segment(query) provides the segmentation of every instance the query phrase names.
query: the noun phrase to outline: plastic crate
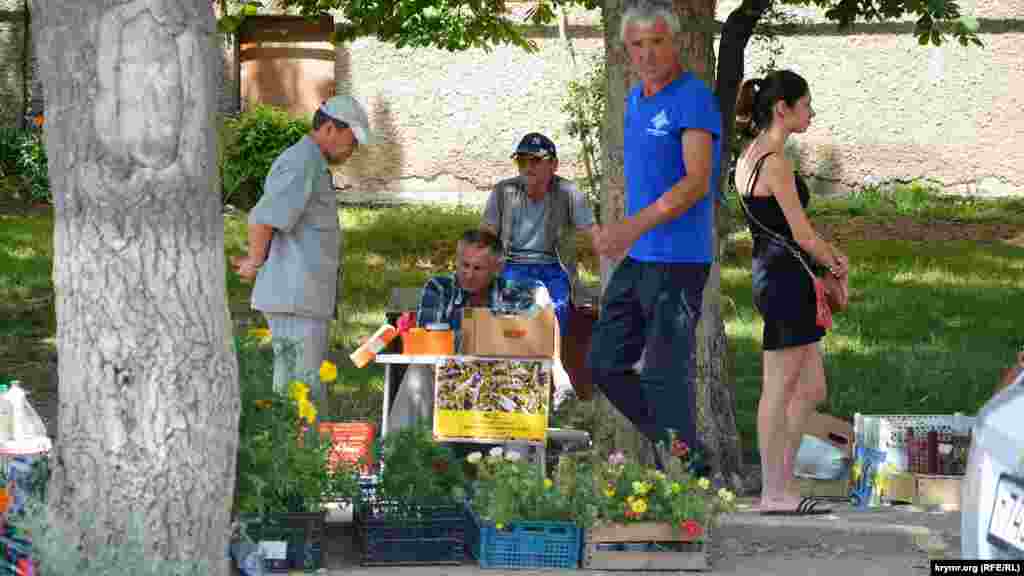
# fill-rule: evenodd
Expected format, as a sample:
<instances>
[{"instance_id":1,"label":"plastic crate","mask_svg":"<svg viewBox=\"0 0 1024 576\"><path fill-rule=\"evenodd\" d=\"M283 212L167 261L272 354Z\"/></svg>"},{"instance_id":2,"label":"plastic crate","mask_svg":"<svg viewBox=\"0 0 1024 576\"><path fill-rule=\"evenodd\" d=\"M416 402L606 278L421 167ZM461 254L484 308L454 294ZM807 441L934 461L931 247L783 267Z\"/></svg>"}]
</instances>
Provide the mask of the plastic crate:
<instances>
[{"instance_id":1,"label":"plastic crate","mask_svg":"<svg viewBox=\"0 0 1024 576\"><path fill-rule=\"evenodd\" d=\"M465 505L461 503L417 503L386 500L375 497L372 486L364 486L364 500L359 503L356 520L362 546L361 564L365 566L376 565L462 564L466 557L466 546L468 530Z\"/></svg>"},{"instance_id":2,"label":"plastic crate","mask_svg":"<svg viewBox=\"0 0 1024 576\"><path fill-rule=\"evenodd\" d=\"M975 423L975 418L961 414L943 415L864 415L859 413L855 415L854 434L858 445L885 453L885 464L891 464L895 471L902 472L911 471L911 465L908 461L908 451L906 446L907 430L913 431L914 438L921 437L926 438L928 432L935 431L941 434L958 435L967 435Z\"/></svg>"},{"instance_id":3,"label":"plastic crate","mask_svg":"<svg viewBox=\"0 0 1024 576\"><path fill-rule=\"evenodd\" d=\"M472 524L469 539L470 550L482 568L530 569L539 568L578 568L580 561L583 537L581 529L573 522L531 521L516 522L501 530L497 530L493 522L480 519L476 514L469 512L468 516Z\"/></svg>"},{"instance_id":4,"label":"plastic crate","mask_svg":"<svg viewBox=\"0 0 1024 576\"><path fill-rule=\"evenodd\" d=\"M355 422L322 422L319 426L321 434L328 434L332 444L328 458L329 465L332 470L340 462L346 462L352 464L360 464L360 471L364 476L374 473L373 446L376 435L376 426L372 422Z\"/></svg>"},{"instance_id":5,"label":"plastic crate","mask_svg":"<svg viewBox=\"0 0 1024 576\"><path fill-rule=\"evenodd\" d=\"M284 557L267 557L264 561L264 567L267 572L317 571L324 566L323 545L325 530L325 515L321 513L295 513L261 518L253 517L242 518L247 535L263 549L265 554L271 551L276 551L280 546L272 543L284 543Z\"/></svg>"}]
</instances>

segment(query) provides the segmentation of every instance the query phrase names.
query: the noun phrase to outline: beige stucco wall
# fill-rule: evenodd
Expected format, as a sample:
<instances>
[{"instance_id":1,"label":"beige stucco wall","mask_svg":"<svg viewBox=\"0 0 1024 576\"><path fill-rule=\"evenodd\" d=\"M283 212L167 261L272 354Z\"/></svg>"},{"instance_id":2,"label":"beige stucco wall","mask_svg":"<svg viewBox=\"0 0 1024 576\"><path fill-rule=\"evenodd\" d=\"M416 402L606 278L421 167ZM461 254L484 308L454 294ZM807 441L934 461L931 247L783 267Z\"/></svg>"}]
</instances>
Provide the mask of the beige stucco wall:
<instances>
[{"instance_id":1,"label":"beige stucco wall","mask_svg":"<svg viewBox=\"0 0 1024 576\"><path fill-rule=\"evenodd\" d=\"M951 192L978 194L1024 194L1024 95L1024 34L1020 22L998 22L1024 14L1024 0L963 2L964 12L1013 31L996 34L981 32L985 48L963 48L953 40L940 47L921 47L909 32L911 25L862 25L842 35L814 9L799 9L795 14L810 25L797 35L784 37L778 62L803 74L811 84L817 116L810 131L794 140L802 154L802 168L820 193L843 192L863 184L929 179ZM364 150L339 173L339 182L351 185L345 197L358 201L408 198L469 202L481 202L492 182L511 173L508 155L520 135L533 129L547 132L559 144L563 176L582 177L577 144L565 133L566 116L561 109L570 70L558 37L536 38L540 49L532 56L512 47L458 54L426 49L396 49L367 38L338 49L339 92L350 91L370 106L372 121L384 134L381 146ZM584 38L573 38L581 61L600 55L604 44L595 29ZM754 73L767 59L765 44L752 41L748 50L747 73ZM576 12L570 24L593 24L597 14ZM722 3L717 17L724 21L734 4Z\"/></svg>"},{"instance_id":2,"label":"beige stucco wall","mask_svg":"<svg viewBox=\"0 0 1024 576\"><path fill-rule=\"evenodd\" d=\"M859 26L849 35L836 35L830 27L814 27L821 35L784 37L778 62L801 73L811 84L813 106L817 114L808 133L795 138L803 155L802 169L819 177L815 186L821 192L844 191L863 183L931 179L950 192L976 194L1024 194L1024 59L1024 32L981 34L985 46L965 48L953 40L940 47L920 46L905 26ZM964 4L964 12L988 20L1024 15L1024 0ZM753 43L747 57L748 70L754 71L768 59L763 44ZM1021 29L1019 21L1006 27ZM884 33L896 27L898 34Z\"/></svg>"}]
</instances>

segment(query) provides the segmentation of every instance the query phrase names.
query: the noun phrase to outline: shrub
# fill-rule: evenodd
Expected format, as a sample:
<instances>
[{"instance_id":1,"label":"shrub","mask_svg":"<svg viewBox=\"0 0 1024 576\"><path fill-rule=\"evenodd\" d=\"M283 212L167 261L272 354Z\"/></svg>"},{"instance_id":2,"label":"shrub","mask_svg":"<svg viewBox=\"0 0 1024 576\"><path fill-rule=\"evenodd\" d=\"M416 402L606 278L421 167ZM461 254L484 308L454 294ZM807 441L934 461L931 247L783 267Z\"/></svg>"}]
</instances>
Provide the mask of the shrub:
<instances>
[{"instance_id":1,"label":"shrub","mask_svg":"<svg viewBox=\"0 0 1024 576\"><path fill-rule=\"evenodd\" d=\"M293 118L283 110L268 106L258 105L235 118L227 120L221 135L223 151L221 159L223 202L244 209L252 208L263 191L263 182L273 162L281 152L298 141L311 130L311 120L307 118Z\"/></svg>"},{"instance_id":2,"label":"shrub","mask_svg":"<svg viewBox=\"0 0 1024 576\"><path fill-rule=\"evenodd\" d=\"M33 203L40 202L50 202L51 198L48 177L47 158L44 144L41 134L36 132L7 127L0 129L0 178L9 181L4 185L5 189L13 184L8 180L14 179L13 185L20 199Z\"/></svg>"}]
</instances>

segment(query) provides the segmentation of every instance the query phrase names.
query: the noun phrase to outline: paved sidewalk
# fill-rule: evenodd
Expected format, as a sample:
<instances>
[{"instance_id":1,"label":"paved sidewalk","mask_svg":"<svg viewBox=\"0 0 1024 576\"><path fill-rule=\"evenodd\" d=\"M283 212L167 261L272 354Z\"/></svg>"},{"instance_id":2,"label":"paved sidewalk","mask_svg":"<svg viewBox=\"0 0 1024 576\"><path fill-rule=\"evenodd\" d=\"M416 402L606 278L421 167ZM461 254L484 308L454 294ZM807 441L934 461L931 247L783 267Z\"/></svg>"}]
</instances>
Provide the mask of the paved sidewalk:
<instances>
[{"instance_id":1,"label":"paved sidewalk","mask_svg":"<svg viewBox=\"0 0 1024 576\"><path fill-rule=\"evenodd\" d=\"M835 514L817 517L765 517L748 510L741 510L722 518L721 525L715 532L710 551L711 569L704 573L740 576L802 575L859 576L866 574L930 575L929 558L955 558L959 556L960 536L960 514L956 512L931 512L908 506L858 510L847 505L831 504ZM333 525L328 533L331 574L359 576L465 576L478 575L501 576L526 576L572 572L565 570L483 570L472 564L458 566L359 567L351 525ZM639 572L578 571L596 576L635 575Z\"/></svg>"}]
</instances>

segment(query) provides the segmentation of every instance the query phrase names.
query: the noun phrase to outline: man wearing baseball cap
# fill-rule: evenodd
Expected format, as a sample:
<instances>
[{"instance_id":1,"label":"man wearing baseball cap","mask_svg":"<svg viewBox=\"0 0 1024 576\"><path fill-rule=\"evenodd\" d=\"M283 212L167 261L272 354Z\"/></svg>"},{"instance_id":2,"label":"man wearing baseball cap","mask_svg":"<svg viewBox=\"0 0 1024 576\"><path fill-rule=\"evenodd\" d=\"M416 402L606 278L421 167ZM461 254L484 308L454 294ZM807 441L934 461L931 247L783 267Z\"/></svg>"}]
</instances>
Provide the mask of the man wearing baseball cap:
<instances>
[{"instance_id":1,"label":"man wearing baseball cap","mask_svg":"<svg viewBox=\"0 0 1024 576\"><path fill-rule=\"evenodd\" d=\"M500 181L493 190L486 205L481 228L498 236L505 247L506 261L502 275L509 280L538 280L546 286L553 302L563 337L568 327L571 287L570 278L575 278L575 232L589 232L593 241L594 216L583 195L572 182L555 174L558 164L555 144L545 135L534 132L527 134L521 139L512 156L519 170L519 176Z\"/></svg>"},{"instance_id":2,"label":"man wearing baseball cap","mask_svg":"<svg viewBox=\"0 0 1024 576\"><path fill-rule=\"evenodd\" d=\"M232 259L235 269L244 280L256 280L252 295L252 308L263 312L270 329L275 355L274 388L286 393L289 380L300 378L309 385L321 404L324 398L316 376L327 351L330 319L336 311L341 239L336 194L328 164L343 164L359 145L369 144L371 136L366 112L354 98L342 95L333 97L322 103L314 115L311 132L277 156L264 183L264 193L248 216L248 255Z\"/></svg>"}]
</instances>

